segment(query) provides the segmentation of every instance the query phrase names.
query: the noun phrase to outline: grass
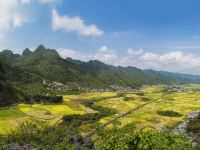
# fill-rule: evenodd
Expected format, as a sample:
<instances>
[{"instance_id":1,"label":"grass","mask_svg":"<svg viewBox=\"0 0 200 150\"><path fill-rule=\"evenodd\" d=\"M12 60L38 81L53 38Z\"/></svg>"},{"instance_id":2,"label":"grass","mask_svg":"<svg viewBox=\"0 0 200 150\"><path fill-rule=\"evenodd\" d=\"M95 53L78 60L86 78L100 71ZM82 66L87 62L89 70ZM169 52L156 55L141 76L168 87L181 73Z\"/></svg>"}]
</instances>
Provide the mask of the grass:
<instances>
[{"instance_id":1,"label":"grass","mask_svg":"<svg viewBox=\"0 0 200 150\"><path fill-rule=\"evenodd\" d=\"M10 108L11 109L6 109L0 110L0 117L1 119L8 118L16 118L26 116L26 114L19 110L18 109Z\"/></svg>"}]
</instances>

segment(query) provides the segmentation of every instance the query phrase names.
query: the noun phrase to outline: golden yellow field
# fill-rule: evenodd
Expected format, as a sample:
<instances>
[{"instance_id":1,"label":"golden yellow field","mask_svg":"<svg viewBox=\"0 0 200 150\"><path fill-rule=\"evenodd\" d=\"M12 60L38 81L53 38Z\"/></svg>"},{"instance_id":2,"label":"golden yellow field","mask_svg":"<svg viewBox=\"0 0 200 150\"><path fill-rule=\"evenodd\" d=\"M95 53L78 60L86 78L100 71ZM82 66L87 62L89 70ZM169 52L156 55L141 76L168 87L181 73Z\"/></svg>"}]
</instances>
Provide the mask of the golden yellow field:
<instances>
[{"instance_id":1,"label":"golden yellow field","mask_svg":"<svg viewBox=\"0 0 200 150\"><path fill-rule=\"evenodd\" d=\"M92 100L96 101L94 105L99 105L105 107L111 108L116 110L118 112L114 116L130 110L131 109L163 96L157 101L143 107L118 120L123 125L134 122L138 128L144 127L151 126L161 129L163 127L174 127L178 123L184 119L185 119L187 114L195 110L200 110L200 92L193 89L199 87L200 85L188 85L186 91L176 92L167 93L162 91L163 87L158 86L146 87L136 92L126 93L122 95L119 95L115 92L92 93L88 93L77 95L64 95L64 103L59 105L49 105L35 104L33 105L21 104L8 108L0 110L0 134L5 134L12 129L16 129L19 124L20 123L27 120L42 120L53 124L63 117L63 115L74 114L81 114L92 113L97 112L87 107L80 103L88 100ZM159 115L158 111L171 111L176 112L182 115L177 117ZM113 116L109 116L101 119L97 122L101 123L105 123L109 120L113 118ZM82 125L81 130L86 131L90 130L90 124L87 124L83 126Z\"/></svg>"}]
</instances>

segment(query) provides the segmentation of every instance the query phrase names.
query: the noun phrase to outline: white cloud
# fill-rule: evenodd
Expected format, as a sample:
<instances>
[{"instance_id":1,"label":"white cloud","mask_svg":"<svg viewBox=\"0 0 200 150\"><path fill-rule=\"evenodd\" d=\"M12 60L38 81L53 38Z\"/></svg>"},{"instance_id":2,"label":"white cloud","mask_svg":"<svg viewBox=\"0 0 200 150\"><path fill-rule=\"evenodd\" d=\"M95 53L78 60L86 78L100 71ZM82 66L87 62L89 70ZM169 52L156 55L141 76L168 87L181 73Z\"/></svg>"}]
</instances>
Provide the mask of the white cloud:
<instances>
[{"instance_id":1,"label":"white cloud","mask_svg":"<svg viewBox=\"0 0 200 150\"><path fill-rule=\"evenodd\" d=\"M57 49L57 50L63 58L71 57L72 58L76 59L77 57L77 52L73 50L69 49L66 49L61 48ZM79 56L78 58L80 59Z\"/></svg>"},{"instance_id":2,"label":"white cloud","mask_svg":"<svg viewBox=\"0 0 200 150\"><path fill-rule=\"evenodd\" d=\"M84 61L95 60L99 60L106 63L115 65L119 65L117 64L116 63L118 58L119 58L115 52L109 49L105 46L103 46L95 53L82 53L75 50L63 48L58 48L57 50L61 56L61 57L65 58L69 57L75 59L81 60Z\"/></svg>"},{"instance_id":3,"label":"white cloud","mask_svg":"<svg viewBox=\"0 0 200 150\"><path fill-rule=\"evenodd\" d=\"M189 73L193 73L200 74L200 67L199 69L200 63L200 57L190 54L186 54L180 51L174 51L167 53L161 54L149 52L142 51L144 52L142 54L140 49L134 53L140 53L137 57L131 58L133 57L128 57L122 58L120 64L126 66L130 65L131 66L135 66L141 68L148 69L152 69L168 71L176 72Z\"/></svg>"},{"instance_id":4,"label":"white cloud","mask_svg":"<svg viewBox=\"0 0 200 150\"><path fill-rule=\"evenodd\" d=\"M117 65L118 64L117 60L118 62L118 56L115 52L115 51L109 49L105 46L104 46L100 48L97 53L93 55L93 59L95 60L99 60L109 64Z\"/></svg>"},{"instance_id":5,"label":"white cloud","mask_svg":"<svg viewBox=\"0 0 200 150\"><path fill-rule=\"evenodd\" d=\"M167 53L159 54L160 53L147 52L143 49L135 50L129 48L124 56L118 54L113 50L108 49L106 46L103 46L97 50L96 53L82 53L74 50L66 49L58 49L59 52L61 56L65 58L68 57L85 61L92 60L99 60L108 64L126 66L132 66L144 69L151 69L167 71L175 72L188 73L196 74L200 74L200 57L192 54L187 54L180 51L172 51Z\"/></svg>"},{"instance_id":6,"label":"white cloud","mask_svg":"<svg viewBox=\"0 0 200 150\"><path fill-rule=\"evenodd\" d=\"M78 16L72 17L67 16L69 15L60 16L58 13L54 8L52 11L52 27L54 31L59 30L63 30L67 32L75 32L79 35L84 36L99 36L103 35L104 32L101 30L97 28L95 24L89 25L85 25L83 20Z\"/></svg>"},{"instance_id":7,"label":"white cloud","mask_svg":"<svg viewBox=\"0 0 200 150\"><path fill-rule=\"evenodd\" d=\"M5 0L7 1L0 0L0 38L2 38L7 35L8 32L14 28L16 28L22 26L25 21L24 18L23 14L20 11L20 6L24 4L25 1L23 0Z\"/></svg>"},{"instance_id":8,"label":"white cloud","mask_svg":"<svg viewBox=\"0 0 200 150\"><path fill-rule=\"evenodd\" d=\"M158 55L150 52L146 53L144 53L141 57L142 60L147 61L156 60L158 57Z\"/></svg>"},{"instance_id":9,"label":"white cloud","mask_svg":"<svg viewBox=\"0 0 200 150\"><path fill-rule=\"evenodd\" d=\"M143 49L135 50L131 49L133 48L129 48L127 51L128 56L133 57L135 57L144 53L144 50Z\"/></svg>"},{"instance_id":10,"label":"white cloud","mask_svg":"<svg viewBox=\"0 0 200 150\"><path fill-rule=\"evenodd\" d=\"M29 16L27 16L31 13L29 12L25 9L24 8L33 4L34 3L44 4L57 3L63 1L61 0L0 0L0 40L2 40L6 37L9 32L16 28L18 28L24 25L24 23L28 21Z\"/></svg>"},{"instance_id":11,"label":"white cloud","mask_svg":"<svg viewBox=\"0 0 200 150\"><path fill-rule=\"evenodd\" d=\"M23 18L20 14L16 14L14 15L13 16L13 26L16 27L21 27L22 26L24 22Z\"/></svg>"},{"instance_id":12,"label":"white cloud","mask_svg":"<svg viewBox=\"0 0 200 150\"><path fill-rule=\"evenodd\" d=\"M90 58L89 54L84 54L80 52L70 49L62 48L58 48L57 50L61 56L61 57L65 58L69 57L75 59L83 60L84 61L88 61L90 59L89 56Z\"/></svg>"},{"instance_id":13,"label":"white cloud","mask_svg":"<svg viewBox=\"0 0 200 150\"><path fill-rule=\"evenodd\" d=\"M106 46L102 46L99 50L99 52L105 53L108 52L108 48Z\"/></svg>"}]
</instances>

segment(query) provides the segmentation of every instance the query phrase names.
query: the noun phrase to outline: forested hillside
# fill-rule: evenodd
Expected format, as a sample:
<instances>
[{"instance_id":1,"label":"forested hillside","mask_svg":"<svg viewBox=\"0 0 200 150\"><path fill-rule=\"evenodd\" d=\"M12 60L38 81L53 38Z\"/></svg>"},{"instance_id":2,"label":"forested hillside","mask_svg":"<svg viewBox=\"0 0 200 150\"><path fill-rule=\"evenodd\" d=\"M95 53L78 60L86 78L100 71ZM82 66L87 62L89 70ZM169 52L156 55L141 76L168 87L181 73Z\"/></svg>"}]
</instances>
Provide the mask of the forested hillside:
<instances>
[{"instance_id":1,"label":"forested hillside","mask_svg":"<svg viewBox=\"0 0 200 150\"><path fill-rule=\"evenodd\" d=\"M8 82L7 79L8 79L7 76L6 70L4 69L1 63L0 64L0 107L10 105L14 103L18 102L18 101L23 99L23 92L22 92L14 87L13 86L13 85Z\"/></svg>"},{"instance_id":2,"label":"forested hillside","mask_svg":"<svg viewBox=\"0 0 200 150\"><path fill-rule=\"evenodd\" d=\"M46 93L46 87L44 87L43 82L45 80L51 82L58 82L68 86L70 88L81 88L79 87L94 89L108 89L113 90L111 85L115 85L124 87L128 87L133 89L143 85L168 84L200 83L200 76L194 75L188 75L175 73L155 71L153 70L145 70L139 69L135 67L125 67L108 65L104 63L97 60L92 60L85 62L78 60L73 60L72 58L68 58L64 59L60 57L56 50L45 48L42 44L35 49L32 53L28 48L23 51L22 55L17 54L13 54L12 50L5 50L0 52L1 70L1 81L1 86L9 85L14 88L29 94L33 93L38 94L42 93ZM6 78L2 77L6 75Z\"/></svg>"}]
</instances>

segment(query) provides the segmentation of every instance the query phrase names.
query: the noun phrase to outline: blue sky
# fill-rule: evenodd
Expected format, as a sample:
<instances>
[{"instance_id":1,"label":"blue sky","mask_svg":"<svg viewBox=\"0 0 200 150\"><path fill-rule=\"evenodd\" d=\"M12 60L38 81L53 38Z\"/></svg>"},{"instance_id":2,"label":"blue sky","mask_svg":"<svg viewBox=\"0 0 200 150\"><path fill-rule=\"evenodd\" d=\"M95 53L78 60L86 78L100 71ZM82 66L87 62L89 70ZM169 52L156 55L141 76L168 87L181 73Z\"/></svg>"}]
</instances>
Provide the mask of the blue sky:
<instances>
[{"instance_id":1,"label":"blue sky","mask_svg":"<svg viewBox=\"0 0 200 150\"><path fill-rule=\"evenodd\" d=\"M199 0L109 0L5 0L0 0L0 49L11 49L16 53L21 53L27 46L33 50L40 44L44 44L47 47L56 49L62 57L71 57L82 60L97 59L109 64L127 66L135 66L140 68L162 70L186 73L200 74L200 10L199 8L200 4Z\"/></svg>"}]
</instances>

